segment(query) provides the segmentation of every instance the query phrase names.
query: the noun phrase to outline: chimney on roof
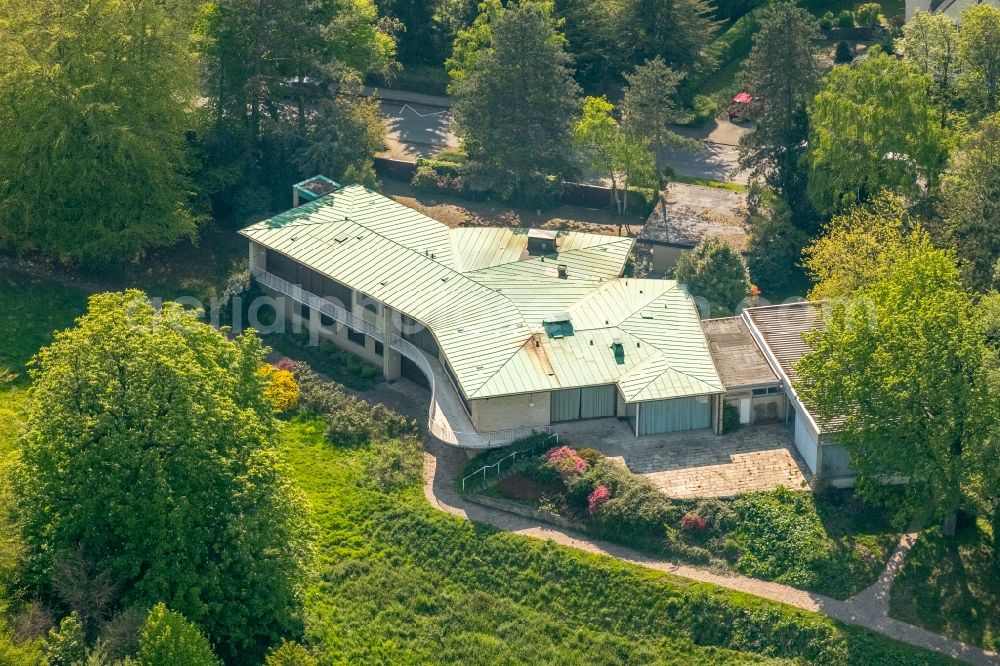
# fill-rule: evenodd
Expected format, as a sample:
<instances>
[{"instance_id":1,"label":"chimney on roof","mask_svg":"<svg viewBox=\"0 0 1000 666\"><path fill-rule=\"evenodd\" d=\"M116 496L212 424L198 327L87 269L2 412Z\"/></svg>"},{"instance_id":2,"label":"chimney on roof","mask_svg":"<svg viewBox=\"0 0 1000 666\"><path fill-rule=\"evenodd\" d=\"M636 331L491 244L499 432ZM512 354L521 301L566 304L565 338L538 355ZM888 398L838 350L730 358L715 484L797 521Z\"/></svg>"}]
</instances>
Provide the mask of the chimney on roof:
<instances>
[{"instance_id":1,"label":"chimney on roof","mask_svg":"<svg viewBox=\"0 0 1000 666\"><path fill-rule=\"evenodd\" d=\"M568 266L565 264L560 264L557 266L558 276L561 279L568 279Z\"/></svg>"}]
</instances>

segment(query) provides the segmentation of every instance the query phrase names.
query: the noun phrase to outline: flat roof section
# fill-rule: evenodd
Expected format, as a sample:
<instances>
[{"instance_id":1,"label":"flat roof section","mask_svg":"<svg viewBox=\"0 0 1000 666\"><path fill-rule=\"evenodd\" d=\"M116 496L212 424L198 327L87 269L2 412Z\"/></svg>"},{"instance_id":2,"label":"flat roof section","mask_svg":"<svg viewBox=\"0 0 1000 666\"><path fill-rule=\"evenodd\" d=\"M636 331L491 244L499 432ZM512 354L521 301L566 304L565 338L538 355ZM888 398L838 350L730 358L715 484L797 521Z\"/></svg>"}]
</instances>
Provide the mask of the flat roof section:
<instances>
[{"instance_id":1,"label":"flat roof section","mask_svg":"<svg viewBox=\"0 0 1000 666\"><path fill-rule=\"evenodd\" d=\"M702 321L702 326L709 344L709 349L726 391L777 384L779 380L763 353L752 337L742 317L729 317Z\"/></svg>"}]
</instances>

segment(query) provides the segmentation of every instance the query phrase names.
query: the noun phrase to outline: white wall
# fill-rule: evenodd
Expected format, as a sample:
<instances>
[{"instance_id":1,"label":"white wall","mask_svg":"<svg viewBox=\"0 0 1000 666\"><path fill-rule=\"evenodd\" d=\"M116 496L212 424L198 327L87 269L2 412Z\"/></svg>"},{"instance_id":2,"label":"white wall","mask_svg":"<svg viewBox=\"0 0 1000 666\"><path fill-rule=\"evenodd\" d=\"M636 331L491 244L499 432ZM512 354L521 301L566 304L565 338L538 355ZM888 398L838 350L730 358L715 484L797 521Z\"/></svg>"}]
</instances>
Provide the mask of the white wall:
<instances>
[{"instance_id":1,"label":"white wall","mask_svg":"<svg viewBox=\"0 0 1000 666\"><path fill-rule=\"evenodd\" d=\"M814 475L818 472L819 453L818 438L817 434L812 431L807 420L796 409L794 412L795 423L794 434L794 443L798 451Z\"/></svg>"}]
</instances>

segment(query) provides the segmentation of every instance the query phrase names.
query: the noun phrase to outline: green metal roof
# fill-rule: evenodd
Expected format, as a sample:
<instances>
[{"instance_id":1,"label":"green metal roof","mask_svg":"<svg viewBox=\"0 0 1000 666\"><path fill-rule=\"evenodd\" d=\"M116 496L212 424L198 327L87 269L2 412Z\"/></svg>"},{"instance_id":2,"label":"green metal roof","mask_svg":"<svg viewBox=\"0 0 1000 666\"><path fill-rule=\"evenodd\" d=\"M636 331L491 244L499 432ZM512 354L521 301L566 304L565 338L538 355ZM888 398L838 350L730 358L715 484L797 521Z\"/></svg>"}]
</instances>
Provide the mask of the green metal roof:
<instances>
[{"instance_id":1,"label":"green metal roof","mask_svg":"<svg viewBox=\"0 0 1000 666\"><path fill-rule=\"evenodd\" d=\"M426 325L433 332L465 395L471 399L615 383L630 402L723 392L691 297L673 281L620 278L633 243L631 239L575 232L558 232L556 254L530 257L527 251L527 229L475 228L453 229L361 186L351 186L240 231L244 236L372 297ZM542 321L564 313L570 316L572 334L550 337ZM617 360L611 347L615 338L622 341L623 356ZM560 277L558 266L566 266L566 277Z\"/></svg>"}]
</instances>

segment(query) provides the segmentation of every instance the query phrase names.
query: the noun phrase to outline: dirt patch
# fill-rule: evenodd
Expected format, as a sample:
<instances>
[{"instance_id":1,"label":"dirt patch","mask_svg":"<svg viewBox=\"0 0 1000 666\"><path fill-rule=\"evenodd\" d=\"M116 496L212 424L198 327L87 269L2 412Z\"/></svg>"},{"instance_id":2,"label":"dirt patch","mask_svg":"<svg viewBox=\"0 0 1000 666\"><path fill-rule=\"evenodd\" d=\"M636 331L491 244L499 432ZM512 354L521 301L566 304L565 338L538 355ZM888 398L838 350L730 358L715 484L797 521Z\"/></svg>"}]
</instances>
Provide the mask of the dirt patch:
<instances>
[{"instance_id":1,"label":"dirt patch","mask_svg":"<svg viewBox=\"0 0 1000 666\"><path fill-rule=\"evenodd\" d=\"M558 484L543 484L520 473L516 473L503 478L496 486L497 491L503 496L511 499L536 502L545 497L551 497L565 491Z\"/></svg>"},{"instance_id":2,"label":"dirt patch","mask_svg":"<svg viewBox=\"0 0 1000 666\"><path fill-rule=\"evenodd\" d=\"M516 227L539 228L636 237L641 229L643 218L617 218L607 210L565 206L545 211L530 211L508 207L497 203L467 201L441 195L421 195L407 184L387 179L384 183L383 194L404 205L451 227Z\"/></svg>"}]
</instances>

